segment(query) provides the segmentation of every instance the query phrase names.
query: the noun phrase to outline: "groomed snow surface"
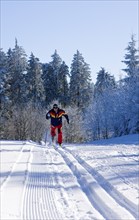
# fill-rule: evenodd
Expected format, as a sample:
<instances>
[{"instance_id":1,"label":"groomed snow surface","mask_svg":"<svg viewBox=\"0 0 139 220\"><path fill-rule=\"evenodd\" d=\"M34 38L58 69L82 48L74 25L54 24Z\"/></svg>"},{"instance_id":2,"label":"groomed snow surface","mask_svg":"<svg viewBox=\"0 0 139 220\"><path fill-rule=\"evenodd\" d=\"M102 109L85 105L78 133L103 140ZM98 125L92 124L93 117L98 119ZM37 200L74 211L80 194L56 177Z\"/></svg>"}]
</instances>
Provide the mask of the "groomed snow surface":
<instances>
[{"instance_id":1,"label":"groomed snow surface","mask_svg":"<svg viewBox=\"0 0 139 220\"><path fill-rule=\"evenodd\" d=\"M1 220L62 220L100 220L104 219L111 220L122 220L139 219L139 145L138 147L139 140L139 135L130 135L117 138L93 142L88 144L68 144L63 148L55 148L46 144L39 145L30 141L1 141L1 202Z\"/></svg>"}]
</instances>

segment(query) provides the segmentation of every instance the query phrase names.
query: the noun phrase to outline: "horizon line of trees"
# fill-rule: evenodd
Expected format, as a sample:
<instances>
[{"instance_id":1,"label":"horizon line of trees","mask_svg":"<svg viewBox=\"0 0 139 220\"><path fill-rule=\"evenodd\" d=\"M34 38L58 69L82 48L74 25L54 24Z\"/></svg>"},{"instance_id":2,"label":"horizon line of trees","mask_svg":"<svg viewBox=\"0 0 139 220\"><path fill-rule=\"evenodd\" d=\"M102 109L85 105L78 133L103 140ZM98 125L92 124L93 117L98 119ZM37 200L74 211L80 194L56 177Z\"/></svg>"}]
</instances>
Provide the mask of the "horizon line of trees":
<instances>
[{"instance_id":1,"label":"horizon line of trees","mask_svg":"<svg viewBox=\"0 0 139 220\"><path fill-rule=\"evenodd\" d=\"M19 46L17 40L15 40L15 46L12 50L10 47L7 53L0 49L0 94L1 126L0 124L1 139L14 139L19 140L31 139L35 141L41 140L46 130L49 126L45 119L45 112L51 107L52 103L57 102L60 106L68 111L70 118L70 125L68 126L64 123L64 134L66 142L74 142L94 140L104 138L108 138L112 136L119 136L124 134L135 133L139 133L139 117L138 113L139 109L139 100L138 96L139 80L139 60L138 49L136 49L136 42L133 34L128 45L123 62L127 67L123 70L127 75L116 83L114 76L110 74L102 67L97 74L96 84L92 83L91 78L91 73L89 65L85 61L81 53L77 50L73 57L70 70L66 64L58 54L56 50L52 56L52 61L48 63L41 63L37 57L36 58L32 52L28 60L26 54L23 48Z\"/></svg>"}]
</instances>

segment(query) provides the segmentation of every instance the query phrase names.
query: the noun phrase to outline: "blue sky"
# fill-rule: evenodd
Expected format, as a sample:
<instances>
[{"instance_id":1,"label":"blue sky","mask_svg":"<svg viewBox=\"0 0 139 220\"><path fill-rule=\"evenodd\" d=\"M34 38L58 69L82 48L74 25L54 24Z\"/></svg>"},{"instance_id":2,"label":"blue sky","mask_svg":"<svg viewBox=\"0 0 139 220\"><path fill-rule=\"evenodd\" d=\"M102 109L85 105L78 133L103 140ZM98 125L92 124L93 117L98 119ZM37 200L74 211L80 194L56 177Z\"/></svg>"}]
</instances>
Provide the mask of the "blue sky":
<instances>
[{"instance_id":1,"label":"blue sky","mask_svg":"<svg viewBox=\"0 0 139 220\"><path fill-rule=\"evenodd\" d=\"M1 0L1 47L5 53L10 48L14 48L16 37L19 45L23 47L29 58L31 52L44 63L52 60L51 56L56 49L61 58L70 68L73 57L77 50L78 49L85 59L85 62L89 64L91 69L93 82L95 82L97 74L96 74L103 66L107 71L118 79L121 74L124 75L124 72L120 70L125 67L122 61L126 52L125 49L127 46L132 34L135 34L135 38L138 46L138 0L112 0L104 1L106 0L90 1L52 1L42 0L44 1L23 0L16 1L10 0Z\"/></svg>"}]
</instances>

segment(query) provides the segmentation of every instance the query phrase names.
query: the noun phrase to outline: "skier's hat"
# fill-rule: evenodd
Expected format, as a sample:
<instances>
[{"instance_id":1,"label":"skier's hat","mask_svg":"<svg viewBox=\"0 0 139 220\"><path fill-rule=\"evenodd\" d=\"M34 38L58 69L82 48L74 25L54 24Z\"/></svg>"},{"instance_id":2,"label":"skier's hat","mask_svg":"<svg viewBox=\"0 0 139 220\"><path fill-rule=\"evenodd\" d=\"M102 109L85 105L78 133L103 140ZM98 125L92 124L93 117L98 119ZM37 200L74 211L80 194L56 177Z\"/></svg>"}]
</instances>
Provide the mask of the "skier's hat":
<instances>
[{"instance_id":1,"label":"skier's hat","mask_svg":"<svg viewBox=\"0 0 139 220\"><path fill-rule=\"evenodd\" d=\"M54 103L53 108L58 108L58 106L59 105L55 104Z\"/></svg>"}]
</instances>

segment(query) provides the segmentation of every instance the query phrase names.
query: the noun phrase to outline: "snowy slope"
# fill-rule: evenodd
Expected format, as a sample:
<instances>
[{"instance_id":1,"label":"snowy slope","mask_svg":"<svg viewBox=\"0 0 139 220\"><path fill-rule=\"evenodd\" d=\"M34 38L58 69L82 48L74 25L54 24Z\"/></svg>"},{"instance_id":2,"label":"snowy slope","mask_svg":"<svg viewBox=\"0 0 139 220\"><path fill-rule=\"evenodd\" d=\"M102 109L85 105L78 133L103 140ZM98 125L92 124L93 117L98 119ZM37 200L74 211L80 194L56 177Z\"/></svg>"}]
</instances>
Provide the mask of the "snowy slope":
<instances>
[{"instance_id":1,"label":"snowy slope","mask_svg":"<svg viewBox=\"0 0 139 220\"><path fill-rule=\"evenodd\" d=\"M63 220L83 220L104 219L123 220L138 219L139 189L139 161L138 163L139 156L138 135L130 135L126 136L102 141L97 141L87 144L65 145L64 149L60 148L56 149L47 145L39 145L35 143L26 141L1 141L1 220L9 219L14 220L24 219L25 220Z\"/></svg>"}]
</instances>

